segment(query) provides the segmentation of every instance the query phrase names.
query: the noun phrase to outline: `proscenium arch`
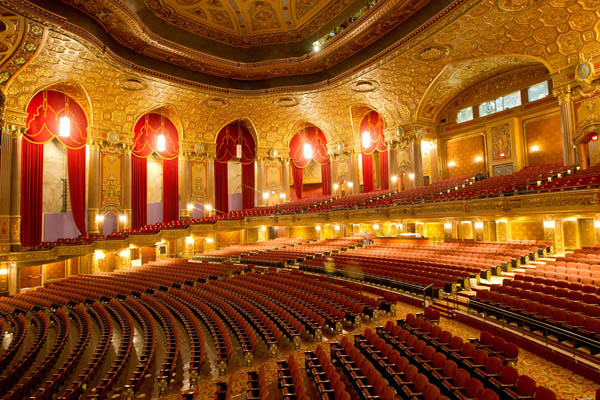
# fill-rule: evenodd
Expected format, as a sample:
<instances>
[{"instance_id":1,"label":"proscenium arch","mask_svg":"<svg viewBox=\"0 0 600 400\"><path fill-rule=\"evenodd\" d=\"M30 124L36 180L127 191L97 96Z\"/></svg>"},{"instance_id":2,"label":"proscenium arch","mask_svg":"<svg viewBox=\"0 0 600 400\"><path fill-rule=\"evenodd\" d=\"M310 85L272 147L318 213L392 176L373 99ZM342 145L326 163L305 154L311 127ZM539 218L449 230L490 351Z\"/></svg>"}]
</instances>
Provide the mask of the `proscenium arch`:
<instances>
[{"instance_id":1,"label":"proscenium arch","mask_svg":"<svg viewBox=\"0 0 600 400\"><path fill-rule=\"evenodd\" d=\"M450 81L444 78L447 73L458 65L465 64L460 68L463 69L475 63L490 60L506 60L506 66L514 65L514 70L527 65L543 65L550 74L556 72L547 61L541 58L534 56L522 54L497 54L465 59L456 60L446 65L431 82L421 97L419 101L415 118L416 121L437 123L440 113L447 107L449 102L462 92L475 85L502 73L509 72L511 68L502 69L474 80L459 91L445 98L441 107L435 111L435 115L431 118L425 116L425 107L428 105L430 98L438 86Z\"/></svg>"},{"instance_id":2,"label":"proscenium arch","mask_svg":"<svg viewBox=\"0 0 600 400\"><path fill-rule=\"evenodd\" d=\"M48 84L35 90L27 100L23 106L23 112L27 113L27 108L34 97L39 93L45 90L49 90L62 93L68 96L79 105L85 114L87 121L87 127L89 128L94 126L92 102L88 92L82 84L69 80L60 80ZM87 138L88 142L91 139L92 135L88 133Z\"/></svg>"}]
</instances>

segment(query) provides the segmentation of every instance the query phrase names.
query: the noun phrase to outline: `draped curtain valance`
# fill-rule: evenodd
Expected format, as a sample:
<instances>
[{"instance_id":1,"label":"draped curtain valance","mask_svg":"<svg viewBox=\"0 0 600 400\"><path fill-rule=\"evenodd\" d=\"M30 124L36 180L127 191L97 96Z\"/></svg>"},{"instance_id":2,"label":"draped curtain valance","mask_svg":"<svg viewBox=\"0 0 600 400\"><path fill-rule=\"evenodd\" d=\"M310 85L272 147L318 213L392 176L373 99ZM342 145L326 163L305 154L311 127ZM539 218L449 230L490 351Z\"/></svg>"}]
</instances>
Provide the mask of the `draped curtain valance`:
<instances>
[{"instance_id":1,"label":"draped curtain valance","mask_svg":"<svg viewBox=\"0 0 600 400\"><path fill-rule=\"evenodd\" d=\"M244 164L254 163L256 148L254 139L251 133L244 127L237 124L230 124L221 129L217 137L216 154L216 161L221 162L226 162L236 157L236 144L242 144L242 154L241 163Z\"/></svg>"},{"instance_id":2,"label":"draped curtain valance","mask_svg":"<svg viewBox=\"0 0 600 400\"><path fill-rule=\"evenodd\" d=\"M134 128L134 141L132 154L140 158L146 158L155 152L163 159L170 160L178 157L179 149L179 139L177 130L174 124L167 118L159 114L153 113L148 113L138 120ZM158 141L161 134L164 136L165 144L163 152L158 150Z\"/></svg>"},{"instance_id":3,"label":"draped curtain valance","mask_svg":"<svg viewBox=\"0 0 600 400\"><path fill-rule=\"evenodd\" d=\"M27 108L27 128L23 136L27 140L32 143L39 144L43 144L48 142L55 138L55 137L69 149L79 149L85 147L87 135L87 119L84 112L79 104L63 93L49 90L45 90L36 94L32 99ZM60 119L63 117L68 117L70 121L70 133L68 137L60 137Z\"/></svg>"},{"instance_id":4,"label":"draped curtain valance","mask_svg":"<svg viewBox=\"0 0 600 400\"><path fill-rule=\"evenodd\" d=\"M290 157L293 165L298 168L304 168L313 160L320 165L324 165L329 164L329 159L327 153L327 142L324 134L318 127L308 127L296 133L290 142ZM309 144L312 149L312 158L305 158L304 153L304 144Z\"/></svg>"},{"instance_id":5,"label":"draped curtain valance","mask_svg":"<svg viewBox=\"0 0 600 400\"><path fill-rule=\"evenodd\" d=\"M382 152L387 151L387 147L385 141L383 127L384 129L384 122L380 115L375 111L370 111L363 119L360 125L361 145L362 153L367 154L371 154L376 151ZM366 132L370 138L370 145L367 147L363 147L363 136Z\"/></svg>"}]
</instances>

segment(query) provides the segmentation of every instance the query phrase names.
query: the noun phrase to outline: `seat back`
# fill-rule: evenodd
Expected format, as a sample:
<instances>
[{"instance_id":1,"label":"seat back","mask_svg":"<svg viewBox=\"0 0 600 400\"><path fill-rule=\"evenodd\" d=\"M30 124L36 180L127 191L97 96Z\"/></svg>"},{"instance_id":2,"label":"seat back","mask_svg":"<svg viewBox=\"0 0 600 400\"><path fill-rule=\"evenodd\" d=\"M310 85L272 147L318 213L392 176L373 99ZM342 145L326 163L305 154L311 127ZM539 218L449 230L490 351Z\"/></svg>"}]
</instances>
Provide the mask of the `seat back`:
<instances>
[{"instance_id":1,"label":"seat back","mask_svg":"<svg viewBox=\"0 0 600 400\"><path fill-rule=\"evenodd\" d=\"M536 384L533 379L526 375L520 375L517 381L517 394L520 396L528 396L533 397L536 390Z\"/></svg>"}]
</instances>

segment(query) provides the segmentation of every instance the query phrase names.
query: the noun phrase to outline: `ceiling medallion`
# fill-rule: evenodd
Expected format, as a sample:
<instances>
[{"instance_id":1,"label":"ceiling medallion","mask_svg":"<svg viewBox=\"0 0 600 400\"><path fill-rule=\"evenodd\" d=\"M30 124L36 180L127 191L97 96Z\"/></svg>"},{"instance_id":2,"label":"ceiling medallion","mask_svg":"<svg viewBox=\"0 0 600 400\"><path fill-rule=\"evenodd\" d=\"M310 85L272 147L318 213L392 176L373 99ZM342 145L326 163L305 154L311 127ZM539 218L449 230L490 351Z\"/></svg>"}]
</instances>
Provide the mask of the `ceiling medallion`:
<instances>
[{"instance_id":1,"label":"ceiling medallion","mask_svg":"<svg viewBox=\"0 0 600 400\"><path fill-rule=\"evenodd\" d=\"M204 104L208 107L212 109L216 109L226 107L228 104L226 100L222 98L213 97L215 98L210 98L204 101Z\"/></svg>"},{"instance_id":2,"label":"ceiling medallion","mask_svg":"<svg viewBox=\"0 0 600 400\"><path fill-rule=\"evenodd\" d=\"M428 62L440 60L448 55L450 51L449 47L441 45L437 45L423 48L420 52L416 53L414 58L418 61L423 61Z\"/></svg>"},{"instance_id":3,"label":"ceiling medallion","mask_svg":"<svg viewBox=\"0 0 600 400\"><path fill-rule=\"evenodd\" d=\"M137 78L131 77L121 77L116 79L116 85L120 88L124 90L131 91L138 91L143 90L147 88L147 84L141 80Z\"/></svg>"},{"instance_id":4,"label":"ceiling medallion","mask_svg":"<svg viewBox=\"0 0 600 400\"><path fill-rule=\"evenodd\" d=\"M277 99L273 102L276 106L285 107L292 107L297 105L298 104L298 100L296 98L292 97L282 97Z\"/></svg>"},{"instance_id":5,"label":"ceiling medallion","mask_svg":"<svg viewBox=\"0 0 600 400\"><path fill-rule=\"evenodd\" d=\"M353 83L351 87L353 91L360 92L368 92L376 90L379 86L379 85L376 81L370 80L360 80L354 83Z\"/></svg>"},{"instance_id":6,"label":"ceiling medallion","mask_svg":"<svg viewBox=\"0 0 600 400\"><path fill-rule=\"evenodd\" d=\"M507 11L519 11L529 9L540 5L547 0L497 0L497 6L500 10Z\"/></svg>"}]
</instances>

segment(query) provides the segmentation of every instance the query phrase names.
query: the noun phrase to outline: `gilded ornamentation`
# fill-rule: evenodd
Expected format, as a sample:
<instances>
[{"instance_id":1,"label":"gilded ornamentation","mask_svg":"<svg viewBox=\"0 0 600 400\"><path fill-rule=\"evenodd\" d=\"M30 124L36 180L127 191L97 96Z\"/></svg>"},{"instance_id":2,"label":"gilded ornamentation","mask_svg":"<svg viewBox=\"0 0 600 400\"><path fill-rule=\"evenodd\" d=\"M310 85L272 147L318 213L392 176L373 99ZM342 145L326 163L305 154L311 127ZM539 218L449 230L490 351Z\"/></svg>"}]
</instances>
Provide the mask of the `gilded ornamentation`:
<instances>
[{"instance_id":1,"label":"gilded ornamentation","mask_svg":"<svg viewBox=\"0 0 600 400\"><path fill-rule=\"evenodd\" d=\"M272 5L266 2L262 1L257 1L251 4L250 10L252 23L255 30L261 30L273 28L277 28L280 26L276 16L276 13Z\"/></svg>"},{"instance_id":2,"label":"gilded ornamentation","mask_svg":"<svg viewBox=\"0 0 600 400\"><path fill-rule=\"evenodd\" d=\"M572 54L577 53L580 48L581 48L583 44L579 33L574 31L570 31L565 33L558 36L557 41L558 46L559 50L562 54Z\"/></svg>"},{"instance_id":3,"label":"gilded ornamentation","mask_svg":"<svg viewBox=\"0 0 600 400\"><path fill-rule=\"evenodd\" d=\"M538 6L547 0L498 0L497 3L498 8L505 11L519 11L532 8Z\"/></svg>"},{"instance_id":4,"label":"gilded ornamentation","mask_svg":"<svg viewBox=\"0 0 600 400\"><path fill-rule=\"evenodd\" d=\"M375 91L379 86L379 85L376 81L370 80L360 80L352 84L351 88L356 92L368 92Z\"/></svg>"},{"instance_id":5,"label":"gilded ornamentation","mask_svg":"<svg viewBox=\"0 0 600 400\"><path fill-rule=\"evenodd\" d=\"M511 136L509 124L503 124L491 128L492 155L492 159L495 160L511 159L512 155Z\"/></svg>"},{"instance_id":6,"label":"gilded ornamentation","mask_svg":"<svg viewBox=\"0 0 600 400\"><path fill-rule=\"evenodd\" d=\"M273 103L278 106L281 107L292 107L298 105L298 99L293 97L281 97L276 99L275 99Z\"/></svg>"},{"instance_id":7,"label":"gilded ornamentation","mask_svg":"<svg viewBox=\"0 0 600 400\"><path fill-rule=\"evenodd\" d=\"M213 23L222 27L224 27L228 29L233 29L233 23L230 16L229 15L226 11L221 10L217 10L209 9L212 19Z\"/></svg>"},{"instance_id":8,"label":"gilded ornamentation","mask_svg":"<svg viewBox=\"0 0 600 400\"><path fill-rule=\"evenodd\" d=\"M121 190L122 159L120 154L103 152L101 156L101 207L113 206L119 208L121 208L122 199Z\"/></svg>"},{"instance_id":9,"label":"gilded ornamentation","mask_svg":"<svg viewBox=\"0 0 600 400\"><path fill-rule=\"evenodd\" d=\"M131 91L137 91L145 89L148 85L140 79L133 77L119 77L115 82L117 86L124 90Z\"/></svg>"},{"instance_id":10,"label":"gilded ornamentation","mask_svg":"<svg viewBox=\"0 0 600 400\"><path fill-rule=\"evenodd\" d=\"M434 45L436 46L431 46L424 48L414 57L418 60L427 62L440 60L448 55L450 51L450 47L443 45Z\"/></svg>"}]
</instances>

